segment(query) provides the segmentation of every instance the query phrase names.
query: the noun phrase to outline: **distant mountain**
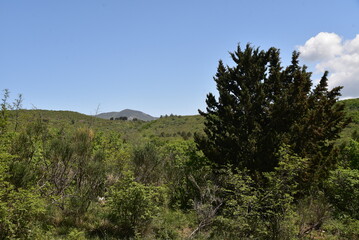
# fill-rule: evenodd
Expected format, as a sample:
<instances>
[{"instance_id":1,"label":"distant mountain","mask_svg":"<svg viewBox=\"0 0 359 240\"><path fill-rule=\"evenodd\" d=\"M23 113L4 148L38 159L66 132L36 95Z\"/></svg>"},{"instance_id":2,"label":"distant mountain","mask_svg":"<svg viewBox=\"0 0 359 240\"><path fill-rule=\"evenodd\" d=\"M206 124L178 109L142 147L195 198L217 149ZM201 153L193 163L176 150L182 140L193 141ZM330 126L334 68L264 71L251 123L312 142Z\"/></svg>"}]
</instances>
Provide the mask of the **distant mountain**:
<instances>
[{"instance_id":1,"label":"distant mountain","mask_svg":"<svg viewBox=\"0 0 359 240\"><path fill-rule=\"evenodd\" d=\"M157 119L157 118L139 111L128 109L126 109L119 112L112 112L102 113L95 116L101 118L105 119L109 119L113 118L114 119L122 117L127 117L129 121L130 120L135 119L146 121L151 121Z\"/></svg>"}]
</instances>

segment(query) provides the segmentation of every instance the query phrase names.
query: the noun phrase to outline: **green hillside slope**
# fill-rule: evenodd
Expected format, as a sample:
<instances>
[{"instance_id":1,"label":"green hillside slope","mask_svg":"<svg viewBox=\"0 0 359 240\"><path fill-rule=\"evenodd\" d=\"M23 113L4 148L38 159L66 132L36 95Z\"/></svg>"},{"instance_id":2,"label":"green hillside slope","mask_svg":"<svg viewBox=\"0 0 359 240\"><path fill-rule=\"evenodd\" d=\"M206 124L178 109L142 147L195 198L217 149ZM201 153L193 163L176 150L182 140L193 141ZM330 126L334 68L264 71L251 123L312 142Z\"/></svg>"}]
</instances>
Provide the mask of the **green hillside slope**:
<instances>
[{"instance_id":1,"label":"green hillside slope","mask_svg":"<svg viewBox=\"0 0 359 240\"><path fill-rule=\"evenodd\" d=\"M355 98L357 99L349 99L341 101L345 103L345 108L349 117L351 117L352 121L343 131L341 134L341 138L338 142L342 142L346 141L351 138L352 134L356 131L357 132L359 132L359 98Z\"/></svg>"},{"instance_id":2,"label":"green hillside slope","mask_svg":"<svg viewBox=\"0 0 359 240\"><path fill-rule=\"evenodd\" d=\"M98 118L75 112L67 111L33 110L22 110L16 113L13 110L10 115L12 127L14 127L14 123L17 113L18 115L19 128L24 127L26 123L40 119L51 127L59 129L60 128L66 128L91 127L95 130L107 134L112 133L121 135L125 140L132 141L137 141L144 138L146 139L157 138L167 140L182 138L187 139L192 138L195 132L199 132L203 131L204 118L199 115L189 116L170 116L162 117L153 121L148 122L140 121L114 121ZM359 131L359 98L355 99L342 100L345 104L348 114L353 120L351 124L345 129L341 135L343 141L349 138L355 130Z\"/></svg>"},{"instance_id":3,"label":"green hillside slope","mask_svg":"<svg viewBox=\"0 0 359 240\"><path fill-rule=\"evenodd\" d=\"M75 112L67 111L35 110L21 110L19 111L11 111L10 116L10 128L15 128L15 122L18 121L18 130L25 127L30 122L37 121L41 121L45 123L52 129L59 129L64 128L69 130L81 127L90 127L99 132L103 132L105 134L120 134L125 141L138 141L144 138L158 138L167 140L172 139L184 138L185 139L192 138L195 132L203 131L203 119L200 115L192 116L175 116L163 117L153 121L148 122L142 121L124 121L118 120L114 121L95 117Z\"/></svg>"}]
</instances>

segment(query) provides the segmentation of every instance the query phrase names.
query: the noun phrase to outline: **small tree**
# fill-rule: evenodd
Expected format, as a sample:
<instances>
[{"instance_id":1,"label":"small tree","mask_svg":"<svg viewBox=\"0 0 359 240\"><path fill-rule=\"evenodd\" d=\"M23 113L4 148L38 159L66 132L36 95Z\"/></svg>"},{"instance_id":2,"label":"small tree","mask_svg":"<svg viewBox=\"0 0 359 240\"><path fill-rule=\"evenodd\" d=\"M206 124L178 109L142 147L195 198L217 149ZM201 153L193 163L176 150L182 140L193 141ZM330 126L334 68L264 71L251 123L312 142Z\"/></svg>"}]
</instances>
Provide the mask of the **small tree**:
<instances>
[{"instance_id":1,"label":"small tree","mask_svg":"<svg viewBox=\"0 0 359 240\"><path fill-rule=\"evenodd\" d=\"M146 184L158 184L161 180L161 175L163 172L163 164L162 160L159 155L155 145L152 143L146 143L148 144L134 148L133 152L133 156L134 174L136 181Z\"/></svg>"},{"instance_id":2,"label":"small tree","mask_svg":"<svg viewBox=\"0 0 359 240\"><path fill-rule=\"evenodd\" d=\"M4 133L6 128L8 116L8 111L7 111L9 106L8 102L9 94L10 94L8 89L4 89L6 90L3 90L3 96L1 104L0 115L0 134Z\"/></svg>"},{"instance_id":3,"label":"small tree","mask_svg":"<svg viewBox=\"0 0 359 240\"><path fill-rule=\"evenodd\" d=\"M243 51L239 45L236 52L230 54L235 64L231 67L219 62L217 73L214 79L217 85L219 95L218 100L211 92L207 96L207 112L198 111L205 117L205 136L196 136L196 143L206 156L220 168L228 164L234 168L249 169L252 173L273 171L278 164L278 158L276 154L283 144L289 145L294 153L301 157L310 159L309 163L311 172L302 177L307 181L327 173L331 166L335 163L333 155L334 149L333 141L348 122L344 114L344 106L337 103L341 87L337 87L331 90L327 89L327 72L325 72L318 85L312 89L311 73L306 71L306 67L298 64L299 53L293 52L291 64L285 68L281 66L279 50L271 47L268 51L261 51L252 47L248 44Z\"/></svg>"},{"instance_id":4,"label":"small tree","mask_svg":"<svg viewBox=\"0 0 359 240\"><path fill-rule=\"evenodd\" d=\"M15 111L14 116L14 129L16 132L19 124L19 114L22 107L23 98L22 94L19 94L17 99L15 99L12 105L12 110L14 110Z\"/></svg>"}]
</instances>

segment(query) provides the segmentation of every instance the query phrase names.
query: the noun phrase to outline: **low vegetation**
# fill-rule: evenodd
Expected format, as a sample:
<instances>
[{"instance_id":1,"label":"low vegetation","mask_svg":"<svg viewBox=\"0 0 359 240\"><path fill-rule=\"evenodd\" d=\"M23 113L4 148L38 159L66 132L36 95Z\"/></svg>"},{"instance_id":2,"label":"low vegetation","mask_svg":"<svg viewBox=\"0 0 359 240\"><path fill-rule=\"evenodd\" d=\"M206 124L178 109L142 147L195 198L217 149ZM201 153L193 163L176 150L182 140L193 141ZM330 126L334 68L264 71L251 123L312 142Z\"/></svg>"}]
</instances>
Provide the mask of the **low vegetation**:
<instances>
[{"instance_id":1,"label":"low vegetation","mask_svg":"<svg viewBox=\"0 0 359 240\"><path fill-rule=\"evenodd\" d=\"M164 116L151 122L107 120L67 111L21 110L21 98L9 104L9 93L5 90L1 105L0 118L0 239L359 239L359 152L358 115L359 98L337 102L340 89L328 90L326 86L326 73L318 86L312 88L310 77L305 68L298 65L298 55L294 52L292 64L286 68L280 66L279 51L273 48L267 51L260 51L248 45L243 51L239 48L232 55L236 67L225 67L221 62L215 79L220 92L218 99L210 94L207 98L208 110L197 116Z\"/></svg>"}]
</instances>

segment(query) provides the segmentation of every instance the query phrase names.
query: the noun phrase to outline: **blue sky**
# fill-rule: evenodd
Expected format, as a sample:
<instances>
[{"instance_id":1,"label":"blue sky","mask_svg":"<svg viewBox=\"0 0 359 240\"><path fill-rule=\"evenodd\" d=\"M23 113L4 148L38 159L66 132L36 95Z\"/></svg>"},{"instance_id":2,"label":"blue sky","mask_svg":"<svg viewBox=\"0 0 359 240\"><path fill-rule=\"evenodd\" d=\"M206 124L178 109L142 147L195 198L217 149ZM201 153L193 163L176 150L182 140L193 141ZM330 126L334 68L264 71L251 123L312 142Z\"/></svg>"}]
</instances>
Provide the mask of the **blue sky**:
<instances>
[{"instance_id":1,"label":"blue sky","mask_svg":"<svg viewBox=\"0 0 359 240\"><path fill-rule=\"evenodd\" d=\"M352 91L343 92L343 97L359 97L359 84L356 72L359 66L359 0L334 1L328 0L305 0L301 1L267 0L236 1L232 0L184 0L178 1L156 0L0 0L0 89L9 89L13 98L20 92L24 95L24 108L30 108L61 110L70 110L88 114L94 114L99 104L99 112L118 111L127 108L139 110L155 116L167 114L190 115L197 114L198 109L205 109L205 98L207 93L216 91L213 79L219 58L230 65L229 51L234 51L239 42L244 46L248 42L265 50L272 46L280 48L283 64L288 64L292 51L299 49L303 51L302 64L307 64L319 76L321 71L327 69L332 71L332 82L340 84Z\"/></svg>"}]
</instances>

